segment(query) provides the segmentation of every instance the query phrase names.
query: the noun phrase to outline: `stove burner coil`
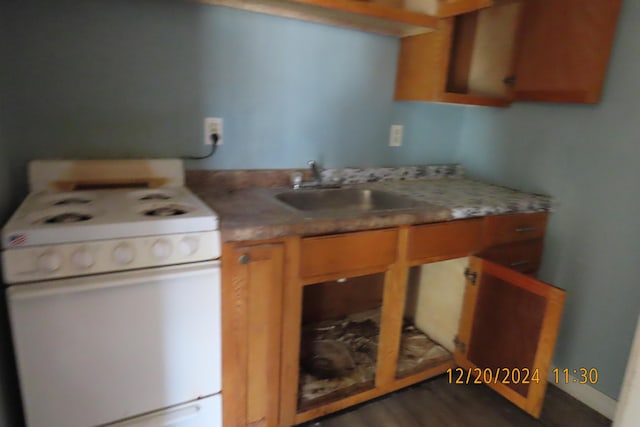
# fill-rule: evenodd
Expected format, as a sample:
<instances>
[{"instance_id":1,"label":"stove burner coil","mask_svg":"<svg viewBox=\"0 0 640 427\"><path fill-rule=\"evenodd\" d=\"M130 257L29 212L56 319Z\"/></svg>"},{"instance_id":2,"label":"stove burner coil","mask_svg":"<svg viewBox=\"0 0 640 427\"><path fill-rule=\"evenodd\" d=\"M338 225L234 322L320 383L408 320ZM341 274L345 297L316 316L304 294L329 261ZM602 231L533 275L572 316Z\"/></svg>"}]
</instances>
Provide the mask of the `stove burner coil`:
<instances>
[{"instance_id":1,"label":"stove burner coil","mask_svg":"<svg viewBox=\"0 0 640 427\"><path fill-rule=\"evenodd\" d=\"M73 213L62 213L64 214L59 214L48 218L44 220L44 223L51 224L72 223L85 221L89 220L93 217L87 214Z\"/></svg>"},{"instance_id":2,"label":"stove burner coil","mask_svg":"<svg viewBox=\"0 0 640 427\"><path fill-rule=\"evenodd\" d=\"M159 217L177 216L182 215L187 213L187 210L177 206L165 206L152 209L144 211L144 215L149 216L161 216Z\"/></svg>"},{"instance_id":3,"label":"stove burner coil","mask_svg":"<svg viewBox=\"0 0 640 427\"><path fill-rule=\"evenodd\" d=\"M143 201L165 200L169 200L171 197L167 195L160 193L152 193L139 198L141 199L138 200Z\"/></svg>"}]
</instances>

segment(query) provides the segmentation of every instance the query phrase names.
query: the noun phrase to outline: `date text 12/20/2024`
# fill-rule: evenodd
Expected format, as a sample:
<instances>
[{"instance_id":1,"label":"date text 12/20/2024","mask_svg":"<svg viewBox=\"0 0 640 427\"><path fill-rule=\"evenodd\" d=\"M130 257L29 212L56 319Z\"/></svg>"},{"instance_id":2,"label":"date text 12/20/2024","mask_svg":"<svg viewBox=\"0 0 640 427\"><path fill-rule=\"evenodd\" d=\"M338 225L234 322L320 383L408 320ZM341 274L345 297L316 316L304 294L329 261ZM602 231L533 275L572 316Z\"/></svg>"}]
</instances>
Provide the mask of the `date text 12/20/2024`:
<instances>
[{"instance_id":1,"label":"date text 12/20/2024","mask_svg":"<svg viewBox=\"0 0 640 427\"><path fill-rule=\"evenodd\" d=\"M451 368L447 370L448 379L449 383L460 384L539 384L541 380L539 369L519 368L466 368ZM567 368L563 369L555 368L551 371L553 375L552 380L555 384L565 383L564 384L574 383L579 384L597 384L599 377L598 368L582 368L571 369Z\"/></svg>"}]
</instances>

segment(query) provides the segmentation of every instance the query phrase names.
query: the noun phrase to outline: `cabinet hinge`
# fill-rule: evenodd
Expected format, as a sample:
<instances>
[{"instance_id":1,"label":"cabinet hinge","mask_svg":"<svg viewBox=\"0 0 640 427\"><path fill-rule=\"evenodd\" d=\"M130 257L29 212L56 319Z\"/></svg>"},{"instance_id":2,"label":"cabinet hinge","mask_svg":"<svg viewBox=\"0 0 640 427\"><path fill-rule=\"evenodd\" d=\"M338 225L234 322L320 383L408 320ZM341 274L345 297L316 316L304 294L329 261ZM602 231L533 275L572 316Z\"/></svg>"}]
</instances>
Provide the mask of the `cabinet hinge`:
<instances>
[{"instance_id":1,"label":"cabinet hinge","mask_svg":"<svg viewBox=\"0 0 640 427\"><path fill-rule=\"evenodd\" d=\"M453 342L454 342L455 347L461 351L463 353L467 352L466 351L466 344L460 340L458 336L456 335Z\"/></svg>"},{"instance_id":2,"label":"cabinet hinge","mask_svg":"<svg viewBox=\"0 0 640 427\"><path fill-rule=\"evenodd\" d=\"M466 268L464 274L465 278L470 281L472 285L475 285L477 281L477 273L476 273L472 271L468 268Z\"/></svg>"},{"instance_id":3,"label":"cabinet hinge","mask_svg":"<svg viewBox=\"0 0 640 427\"><path fill-rule=\"evenodd\" d=\"M513 76L508 76L503 79L503 83L511 86L516 84L517 79L515 75L511 75Z\"/></svg>"}]
</instances>

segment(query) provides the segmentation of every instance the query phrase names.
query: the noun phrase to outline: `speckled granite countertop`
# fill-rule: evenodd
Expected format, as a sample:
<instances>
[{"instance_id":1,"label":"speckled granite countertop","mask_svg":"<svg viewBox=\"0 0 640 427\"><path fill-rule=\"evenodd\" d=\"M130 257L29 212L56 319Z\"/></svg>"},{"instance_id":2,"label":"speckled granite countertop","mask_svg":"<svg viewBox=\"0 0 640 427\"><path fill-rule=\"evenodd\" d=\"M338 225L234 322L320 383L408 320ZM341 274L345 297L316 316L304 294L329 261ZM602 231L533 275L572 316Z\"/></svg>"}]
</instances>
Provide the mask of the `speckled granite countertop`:
<instances>
[{"instance_id":1,"label":"speckled granite countertop","mask_svg":"<svg viewBox=\"0 0 640 427\"><path fill-rule=\"evenodd\" d=\"M545 211L550 209L551 201L550 197L513 190L464 178L462 168L456 165L426 167L324 170L323 178L339 177L349 183L345 187L381 190L407 196L415 202L411 208L367 213L348 211L305 212L297 210L281 202L274 197L278 193L291 190L287 186L291 170L271 171L190 171L187 176L187 185L219 215L223 241L259 240L296 235L314 235L390 227L400 225L436 222L495 214Z\"/></svg>"}]
</instances>

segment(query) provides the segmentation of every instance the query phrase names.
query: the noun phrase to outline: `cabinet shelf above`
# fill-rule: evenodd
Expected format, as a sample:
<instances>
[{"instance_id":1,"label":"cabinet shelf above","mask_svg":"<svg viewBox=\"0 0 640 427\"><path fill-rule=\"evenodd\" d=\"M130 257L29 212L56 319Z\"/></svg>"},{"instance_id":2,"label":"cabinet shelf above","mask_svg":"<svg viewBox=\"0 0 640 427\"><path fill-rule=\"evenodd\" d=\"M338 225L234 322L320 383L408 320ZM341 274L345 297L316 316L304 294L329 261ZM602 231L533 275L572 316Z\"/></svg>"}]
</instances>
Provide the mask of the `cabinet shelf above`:
<instances>
[{"instance_id":1,"label":"cabinet shelf above","mask_svg":"<svg viewBox=\"0 0 640 427\"><path fill-rule=\"evenodd\" d=\"M284 17L349 28L399 37L403 37L431 32L437 29L439 18L463 13L481 8L487 7L492 4L492 0L408 0L404 8L402 6L403 0L196 0L194 1Z\"/></svg>"}]
</instances>

